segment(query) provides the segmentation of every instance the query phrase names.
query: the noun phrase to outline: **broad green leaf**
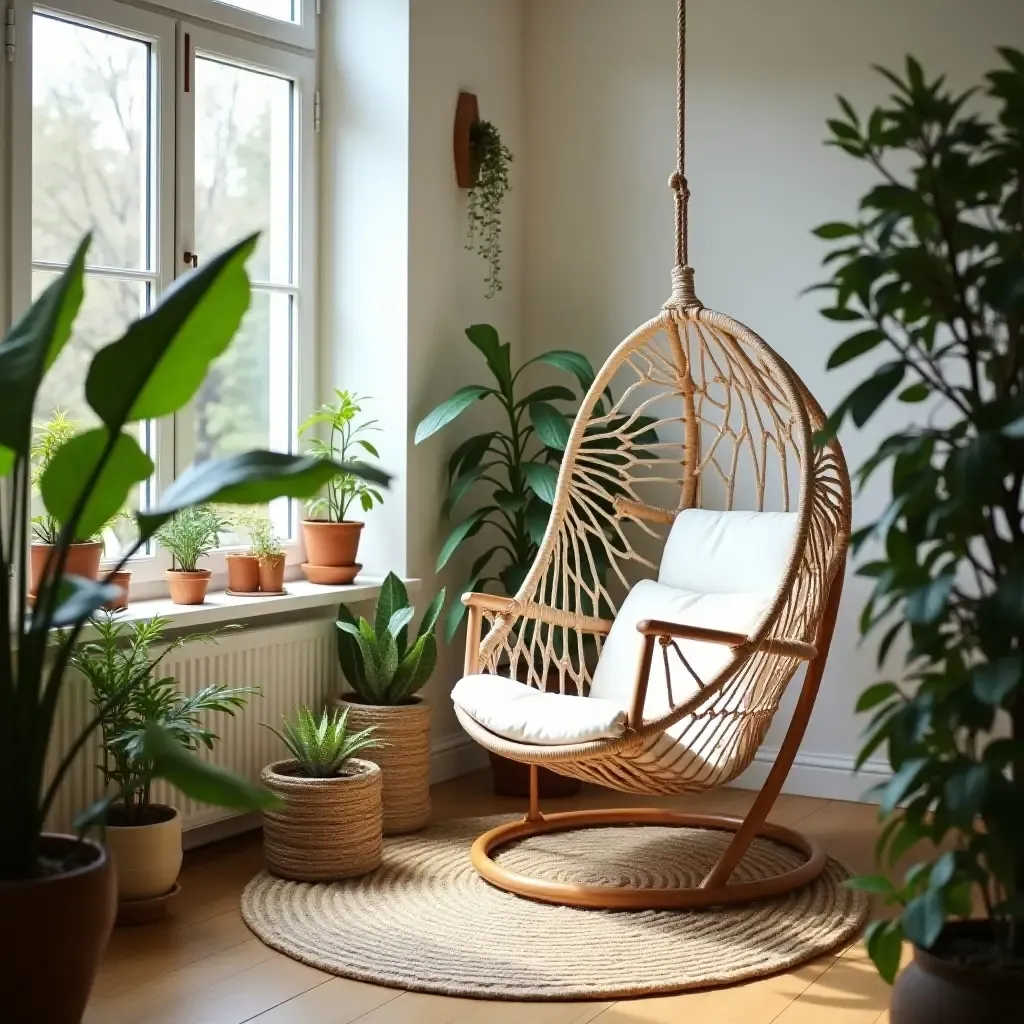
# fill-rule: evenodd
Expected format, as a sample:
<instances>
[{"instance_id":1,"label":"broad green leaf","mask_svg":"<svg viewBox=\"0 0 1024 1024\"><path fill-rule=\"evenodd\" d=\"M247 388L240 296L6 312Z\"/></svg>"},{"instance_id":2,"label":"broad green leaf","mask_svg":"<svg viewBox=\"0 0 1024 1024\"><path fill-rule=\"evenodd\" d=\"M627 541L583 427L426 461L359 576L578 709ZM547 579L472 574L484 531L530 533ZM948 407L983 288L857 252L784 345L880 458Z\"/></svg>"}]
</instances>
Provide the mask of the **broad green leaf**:
<instances>
[{"instance_id":1,"label":"broad green leaf","mask_svg":"<svg viewBox=\"0 0 1024 1024\"><path fill-rule=\"evenodd\" d=\"M496 392L492 389L477 385L469 385L459 389L452 397L438 406L422 419L416 429L414 443L419 444L440 430L477 401Z\"/></svg>"},{"instance_id":2,"label":"broad green leaf","mask_svg":"<svg viewBox=\"0 0 1024 1024\"><path fill-rule=\"evenodd\" d=\"M538 545L542 542L551 514L550 502L546 504L539 500L534 500L528 507L526 513L526 527L532 541Z\"/></svg>"},{"instance_id":3,"label":"broad green leaf","mask_svg":"<svg viewBox=\"0 0 1024 1024\"><path fill-rule=\"evenodd\" d=\"M1018 651L989 662L979 664L971 670L972 690L977 699L990 706L998 707L1003 701L1020 683L1022 671L1022 656Z\"/></svg>"},{"instance_id":4,"label":"broad green leaf","mask_svg":"<svg viewBox=\"0 0 1024 1024\"><path fill-rule=\"evenodd\" d=\"M588 391L596 376L589 360L583 354L569 350L553 350L529 360L523 364L523 368L534 363L542 363L573 374L577 379L584 392Z\"/></svg>"},{"instance_id":5,"label":"broad green leaf","mask_svg":"<svg viewBox=\"0 0 1024 1024\"><path fill-rule=\"evenodd\" d=\"M336 640L339 663L346 681L357 693L362 693L365 685L365 676L358 643L351 633L351 629L358 631L356 620L349 608L343 602L338 609L336 624Z\"/></svg>"},{"instance_id":6,"label":"broad green leaf","mask_svg":"<svg viewBox=\"0 0 1024 1024\"><path fill-rule=\"evenodd\" d=\"M844 340L833 351L827 362L827 369L834 369L872 350L879 344L885 340L885 335L876 328L858 333Z\"/></svg>"},{"instance_id":7,"label":"broad green leaf","mask_svg":"<svg viewBox=\"0 0 1024 1024\"><path fill-rule=\"evenodd\" d=\"M442 514L448 516L471 489L475 483L479 481L487 471L488 467L477 465L462 472L450 485L448 494L442 505Z\"/></svg>"},{"instance_id":8,"label":"broad green leaf","mask_svg":"<svg viewBox=\"0 0 1024 1024\"><path fill-rule=\"evenodd\" d=\"M847 400L851 417L856 426L863 427L882 403L901 383L905 374L905 366L901 363L884 365L871 377L862 382L849 396Z\"/></svg>"},{"instance_id":9,"label":"broad green leaf","mask_svg":"<svg viewBox=\"0 0 1024 1024\"><path fill-rule=\"evenodd\" d=\"M386 625L386 631L391 635L397 639L400 632L406 628L412 619L414 612L414 608L406 606L395 610Z\"/></svg>"},{"instance_id":10,"label":"broad green leaf","mask_svg":"<svg viewBox=\"0 0 1024 1024\"><path fill-rule=\"evenodd\" d=\"M529 485L539 499L549 504L553 504L555 498L558 475L555 469L548 465L536 462L527 462L523 464L522 470Z\"/></svg>"},{"instance_id":11,"label":"broad green leaf","mask_svg":"<svg viewBox=\"0 0 1024 1024\"><path fill-rule=\"evenodd\" d=\"M909 622L923 624L933 623L943 615L955 582L955 577L951 574L937 577L924 585L907 592L906 617Z\"/></svg>"},{"instance_id":12,"label":"broad green leaf","mask_svg":"<svg viewBox=\"0 0 1024 1024\"><path fill-rule=\"evenodd\" d=\"M445 600L446 592L446 588L442 588L427 607L420 624L417 635L417 639L434 631L439 616Z\"/></svg>"},{"instance_id":13,"label":"broad green leaf","mask_svg":"<svg viewBox=\"0 0 1024 1024\"><path fill-rule=\"evenodd\" d=\"M938 938L945 924L945 912L941 893L934 889L930 889L911 900L904 909L901 916L901 925L907 937L922 949L930 949Z\"/></svg>"},{"instance_id":14,"label":"broad green leaf","mask_svg":"<svg viewBox=\"0 0 1024 1024\"><path fill-rule=\"evenodd\" d=\"M854 321L863 319L861 314L846 307L834 307L821 310L821 314L828 319L841 322L850 321Z\"/></svg>"},{"instance_id":15,"label":"broad green leaf","mask_svg":"<svg viewBox=\"0 0 1024 1024\"><path fill-rule=\"evenodd\" d=\"M152 762L153 776L168 781L188 797L202 803L244 811L255 811L280 807L282 802L269 791L217 766L204 762L184 748L181 743L163 728L154 723L146 727L143 739L144 756Z\"/></svg>"},{"instance_id":16,"label":"broad green leaf","mask_svg":"<svg viewBox=\"0 0 1024 1024\"><path fill-rule=\"evenodd\" d=\"M503 392L510 392L512 377L510 359L510 344L501 344L497 330L489 324L476 324L466 329L465 333L470 342L484 355L487 364Z\"/></svg>"},{"instance_id":17,"label":"broad green leaf","mask_svg":"<svg viewBox=\"0 0 1024 1024\"><path fill-rule=\"evenodd\" d=\"M105 424L117 429L125 423L161 417L178 411L195 395L206 376L210 364L229 347L250 304L251 287L244 267L259 238L254 234L210 259L205 265L177 279L164 294L155 309L129 326L122 338L100 350L93 359L86 381L86 399Z\"/></svg>"},{"instance_id":18,"label":"broad green leaf","mask_svg":"<svg viewBox=\"0 0 1024 1024\"><path fill-rule=\"evenodd\" d=\"M473 513L453 530L443 544L436 563L436 571L440 572L450 559L460 544L469 537L474 536L480 529L486 516L496 510L495 506L488 506Z\"/></svg>"},{"instance_id":19,"label":"broad green leaf","mask_svg":"<svg viewBox=\"0 0 1024 1024\"><path fill-rule=\"evenodd\" d=\"M329 460L264 451L252 451L189 466L164 493L155 508L137 517L141 534L146 539L176 512L185 507L205 503L244 504L264 504L278 497L309 498L336 476L350 474L372 483L387 486L388 475L363 463L340 463Z\"/></svg>"},{"instance_id":20,"label":"broad green leaf","mask_svg":"<svg viewBox=\"0 0 1024 1024\"><path fill-rule=\"evenodd\" d=\"M847 223L837 222L830 222L821 225L814 229L812 233L817 237L826 240L830 240L859 234L859 229L855 226Z\"/></svg>"},{"instance_id":21,"label":"broad green leaf","mask_svg":"<svg viewBox=\"0 0 1024 1024\"><path fill-rule=\"evenodd\" d=\"M88 489L88 499L75 527L75 539L88 539L97 534L110 519L123 509L133 488L150 477L154 470L154 464L132 435L121 433L111 443L111 433L106 427L100 427L75 436L58 450L40 482L40 490L46 510L61 524L68 523L81 496ZM102 461L103 467L93 479Z\"/></svg>"},{"instance_id":22,"label":"broad green leaf","mask_svg":"<svg viewBox=\"0 0 1024 1024\"><path fill-rule=\"evenodd\" d=\"M887 895L893 892L893 886L890 880L884 876L878 875L871 876L860 876L849 878L843 883L846 888L853 890Z\"/></svg>"},{"instance_id":23,"label":"broad green leaf","mask_svg":"<svg viewBox=\"0 0 1024 1024\"><path fill-rule=\"evenodd\" d=\"M75 625L86 620L92 613L121 596L121 589L114 585L75 576L64 575L59 582L58 602L52 617L48 624L48 628L59 628ZM43 602L37 602L37 608Z\"/></svg>"},{"instance_id":24,"label":"broad green leaf","mask_svg":"<svg viewBox=\"0 0 1024 1024\"><path fill-rule=\"evenodd\" d=\"M33 408L38 390L47 370L58 356L69 338L84 295L83 278L85 259L92 237L87 235L79 245L68 266L12 327L0 344L0 476L6 475L12 468L15 454L27 455L31 441Z\"/></svg>"},{"instance_id":25,"label":"broad green leaf","mask_svg":"<svg viewBox=\"0 0 1024 1024\"><path fill-rule=\"evenodd\" d=\"M929 387L922 383L918 383L909 386L901 391L897 396L899 400L905 403L918 403L927 399L931 393Z\"/></svg>"},{"instance_id":26,"label":"broad green leaf","mask_svg":"<svg viewBox=\"0 0 1024 1024\"><path fill-rule=\"evenodd\" d=\"M389 572L382 584L381 590L377 600L374 619L374 631L379 636L383 635L384 631L389 628L389 622L398 610L408 607L409 603L408 593L405 586L396 574Z\"/></svg>"},{"instance_id":27,"label":"broad green leaf","mask_svg":"<svg viewBox=\"0 0 1024 1024\"><path fill-rule=\"evenodd\" d=\"M990 781L989 766L983 763L969 765L946 780L943 788L945 808L952 822L961 829L970 830L988 794Z\"/></svg>"},{"instance_id":28,"label":"broad green leaf","mask_svg":"<svg viewBox=\"0 0 1024 1024\"><path fill-rule=\"evenodd\" d=\"M491 441L497 436L497 432L490 432L480 435L476 435L459 445L450 458L448 464L448 477L449 483L458 475L462 475L478 466L490 448Z\"/></svg>"},{"instance_id":29,"label":"broad green leaf","mask_svg":"<svg viewBox=\"0 0 1024 1024\"><path fill-rule=\"evenodd\" d=\"M571 428L569 420L553 406L544 402L536 402L530 404L528 408L530 418L540 440L549 448L559 451L564 451L569 439Z\"/></svg>"},{"instance_id":30,"label":"broad green leaf","mask_svg":"<svg viewBox=\"0 0 1024 1024\"><path fill-rule=\"evenodd\" d=\"M515 408L522 408L536 402L548 402L562 400L576 402L576 396L571 389L558 385L552 385L543 387L531 393L524 398L516 402Z\"/></svg>"},{"instance_id":31,"label":"broad green leaf","mask_svg":"<svg viewBox=\"0 0 1024 1024\"><path fill-rule=\"evenodd\" d=\"M1011 438L1018 439L1024 438L1024 416L1015 420L1003 428L1001 432L1004 436Z\"/></svg>"},{"instance_id":32,"label":"broad green leaf","mask_svg":"<svg viewBox=\"0 0 1024 1024\"><path fill-rule=\"evenodd\" d=\"M881 803L881 814L886 815L890 814L903 799L916 783L917 779L923 768L928 764L924 758L915 758L905 762L891 779L883 787L883 797Z\"/></svg>"},{"instance_id":33,"label":"broad green leaf","mask_svg":"<svg viewBox=\"0 0 1024 1024\"><path fill-rule=\"evenodd\" d=\"M929 876L929 887L943 889L952 880L956 870L956 853L952 851L945 851L932 866Z\"/></svg>"},{"instance_id":34,"label":"broad green leaf","mask_svg":"<svg viewBox=\"0 0 1024 1024\"><path fill-rule=\"evenodd\" d=\"M866 711L888 699L899 694L899 690L893 682L881 682L868 687L858 698L855 709L858 713Z\"/></svg>"},{"instance_id":35,"label":"broad green leaf","mask_svg":"<svg viewBox=\"0 0 1024 1024\"><path fill-rule=\"evenodd\" d=\"M425 685L436 666L437 654L437 644L435 638L431 633L418 638L400 663L394 677L389 694L391 701L397 704L405 701Z\"/></svg>"},{"instance_id":36,"label":"broad green leaf","mask_svg":"<svg viewBox=\"0 0 1024 1024\"><path fill-rule=\"evenodd\" d=\"M876 966L881 977L891 985L898 972L902 950L903 932L899 921L885 920L878 920L870 923L866 931L865 942L869 956Z\"/></svg>"}]
</instances>

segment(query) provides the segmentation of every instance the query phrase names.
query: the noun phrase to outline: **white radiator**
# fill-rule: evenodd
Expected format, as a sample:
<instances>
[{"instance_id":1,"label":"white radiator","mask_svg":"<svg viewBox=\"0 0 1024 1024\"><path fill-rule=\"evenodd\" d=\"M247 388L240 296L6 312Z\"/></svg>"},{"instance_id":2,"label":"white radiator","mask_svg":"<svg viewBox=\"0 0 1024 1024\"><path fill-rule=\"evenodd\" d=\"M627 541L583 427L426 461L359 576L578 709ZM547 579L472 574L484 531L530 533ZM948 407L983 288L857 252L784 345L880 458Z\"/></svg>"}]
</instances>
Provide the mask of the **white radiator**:
<instances>
[{"instance_id":1,"label":"white radiator","mask_svg":"<svg viewBox=\"0 0 1024 1024\"><path fill-rule=\"evenodd\" d=\"M298 702L319 709L340 682L332 621L315 621L223 635L217 645L191 644L169 656L161 665L162 674L175 676L186 694L210 684L260 687L263 696L251 696L248 706L231 717L225 714L210 714L206 723L221 737L214 749L201 756L256 781L264 764L288 755L280 739L259 724L264 722L279 728L282 716L291 715ZM75 816L103 795L102 777L95 766L98 762L98 729L93 740L83 749L62 785L46 825L53 831L69 831ZM67 749L91 715L88 683L69 673L65 683L51 744L50 771L54 770L59 755ZM152 795L155 801L173 803L182 812L184 829L205 825L233 815L233 811L197 804L158 782Z\"/></svg>"}]
</instances>

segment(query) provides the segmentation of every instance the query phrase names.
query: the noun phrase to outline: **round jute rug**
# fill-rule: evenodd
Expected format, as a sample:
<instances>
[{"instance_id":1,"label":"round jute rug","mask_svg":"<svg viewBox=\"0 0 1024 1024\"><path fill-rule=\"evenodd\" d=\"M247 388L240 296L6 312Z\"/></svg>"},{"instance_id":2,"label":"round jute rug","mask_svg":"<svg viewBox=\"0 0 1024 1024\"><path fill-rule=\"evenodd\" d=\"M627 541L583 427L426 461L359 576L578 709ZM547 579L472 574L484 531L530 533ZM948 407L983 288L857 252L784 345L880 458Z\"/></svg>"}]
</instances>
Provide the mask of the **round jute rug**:
<instances>
[{"instance_id":1,"label":"round jute rug","mask_svg":"<svg viewBox=\"0 0 1024 1024\"><path fill-rule=\"evenodd\" d=\"M331 973L371 983L449 995L520 1000L618 998L727 984L766 975L797 965L852 938L867 915L867 897L842 886L847 871L832 859L817 882L796 892L753 905L690 911L611 911L578 909L538 903L500 891L482 880L470 865L469 849L476 836L508 818L490 817L441 822L418 834L386 840L382 866L369 876L328 884L293 883L261 872L245 888L240 906L247 925L264 942L288 956ZM520 872L559 880L637 886L695 884L706 873L728 838L724 833L661 827L606 828L547 835L526 840L499 853L497 860ZM740 882L793 868L800 855L772 841L756 840L733 878Z\"/></svg>"}]
</instances>

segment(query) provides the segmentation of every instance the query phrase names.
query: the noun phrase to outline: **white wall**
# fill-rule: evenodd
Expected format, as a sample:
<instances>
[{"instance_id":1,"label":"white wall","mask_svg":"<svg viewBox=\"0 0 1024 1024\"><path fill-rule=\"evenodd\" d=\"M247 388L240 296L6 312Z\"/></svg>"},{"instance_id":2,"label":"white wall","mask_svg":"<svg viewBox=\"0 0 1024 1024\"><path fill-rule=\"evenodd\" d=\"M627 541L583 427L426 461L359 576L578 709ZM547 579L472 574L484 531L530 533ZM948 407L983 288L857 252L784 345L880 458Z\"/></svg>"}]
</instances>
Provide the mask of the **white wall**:
<instances>
[{"instance_id":1,"label":"white wall","mask_svg":"<svg viewBox=\"0 0 1024 1024\"><path fill-rule=\"evenodd\" d=\"M1024 3L1007 0L773 0L692 0L690 6L688 175L691 187L691 261L696 268L697 293L706 304L751 325L790 362L827 409L835 405L865 368L857 363L849 374L823 372L827 354L843 334L818 315L815 297L799 297L801 289L819 279L823 246L809 235L813 225L850 215L869 178L854 160L822 145L826 118L834 115L837 91L861 108L885 98L887 84L869 69L872 63L898 67L910 51L933 73L947 72L956 88L974 85L996 62L993 46L1024 40ZM532 354L556 345L581 348L598 363L632 328L656 313L671 290L672 204L666 181L674 165L675 0L526 0L525 59L527 150L523 308L524 328ZM851 713L856 694L876 676L871 648L857 649L856 617L867 588L852 577L847 585L826 679L791 783L797 791L854 797L873 779L849 780L847 771L857 748L860 725ZM844 432L843 441L852 467L907 413L890 406L868 432ZM878 510L882 488L858 500L854 517L865 522ZM752 768L751 782L765 771L762 763ZM767 745L779 742L778 721Z\"/></svg>"}]
</instances>

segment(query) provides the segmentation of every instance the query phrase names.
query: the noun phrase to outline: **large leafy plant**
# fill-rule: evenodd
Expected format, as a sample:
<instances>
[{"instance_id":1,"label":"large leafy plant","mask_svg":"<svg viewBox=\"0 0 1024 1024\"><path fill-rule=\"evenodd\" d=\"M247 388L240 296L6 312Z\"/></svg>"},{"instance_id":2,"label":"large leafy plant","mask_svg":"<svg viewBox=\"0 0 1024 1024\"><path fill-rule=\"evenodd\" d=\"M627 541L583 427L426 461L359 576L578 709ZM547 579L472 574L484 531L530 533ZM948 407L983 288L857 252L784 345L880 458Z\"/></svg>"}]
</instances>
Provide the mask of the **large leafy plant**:
<instances>
[{"instance_id":1,"label":"large leafy plant","mask_svg":"<svg viewBox=\"0 0 1024 1024\"><path fill-rule=\"evenodd\" d=\"M365 435L380 430L375 419L362 419L362 404L367 398L348 391L335 389L336 403L325 403L300 426L299 435L304 436L318 430L326 434L326 438L317 435L309 439L309 453L318 458L356 464L367 455L379 458L377 448ZM330 522L337 523L346 521L350 507L357 501L363 512L369 512L375 504L382 504L383 497L375 483L356 470L332 476L323 493L307 502L310 515L323 517Z\"/></svg>"},{"instance_id":2,"label":"large leafy plant","mask_svg":"<svg viewBox=\"0 0 1024 1024\"><path fill-rule=\"evenodd\" d=\"M75 538L92 536L123 507L139 483L152 477L154 465L130 431L131 425L173 414L192 400L211 364L227 349L250 303L250 287L244 265L257 242L254 235L209 260L206 265L179 278L150 313L130 325L123 336L95 352L86 377L84 394L99 423L64 442L38 481L46 512L61 524L55 551L29 610L25 574L19 570L29 531L33 407L43 379L71 335L82 300L88 237L77 249L66 268L0 342L0 479L7 499L0 537L0 792L0 881L31 878L39 869L39 844L47 814L76 756L98 727L104 708L62 749L55 749L54 719L67 668L83 627L94 612L121 594L108 580L92 581L65 575L69 545ZM135 538L112 571L119 570L177 511L202 503L263 504L281 495L307 499L341 471L365 474L381 485L385 475L365 467L265 451L251 451L194 465L179 476L150 509L135 515ZM268 794L194 757L163 727L151 724L143 738L154 778L166 778L195 799L251 809L265 804ZM53 644L52 628L63 627L67 632ZM47 758L56 752L56 769L48 775Z\"/></svg>"},{"instance_id":3,"label":"large leafy plant","mask_svg":"<svg viewBox=\"0 0 1024 1024\"><path fill-rule=\"evenodd\" d=\"M203 713L222 712L230 715L244 707L250 695L259 693L258 688L207 685L191 696L180 692L174 676L159 675L157 671L166 657L187 644L214 642L223 630L182 636L166 644L155 657L150 655L151 646L160 642L169 620L158 617L129 624L110 611L99 613L92 622L98 638L75 647L68 664L83 674L92 687L91 701L99 719L103 751L100 767L107 789L106 797L90 812L94 819L116 812L118 823L130 825L146 823L154 774L154 760L146 744L147 731L155 725L186 750L212 749L219 736L200 721Z\"/></svg>"},{"instance_id":4,"label":"large leafy plant","mask_svg":"<svg viewBox=\"0 0 1024 1024\"><path fill-rule=\"evenodd\" d=\"M855 220L822 225L815 233L837 244L826 260L835 301L823 314L856 331L833 351L828 365L835 368L881 348L888 353L836 408L824 432L831 436L846 416L863 427L891 394L920 411L884 440L859 471L861 483L883 464L890 470L892 497L879 519L854 534L855 548L872 539L880 544L858 570L875 583L860 620L863 634L881 631L877 654L880 668L892 650L905 651L902 665L862 694L856 708L871 715L860 762L884 747L894 774L879 790L885 823L877 851L888 868L922 839L934 850L898 880L881 875L857 881L902 908L894 919L871 924L867 949L886 978L895 976L903 935L925 949L935 946L949 917L969 916L974 894L993 928L992 961L1024 954L1024 361L1024 54L1002 48L1003 65L988 75L983 89L991 115L970 112L973 90L957 94L908 58L904 77L882 70L894 87L890 101L863 118L842 98L843 118L831 121L832 144L871 167L881 180L863 198Z\"/></svg>"},{"instance_id":5,"label":"large leafy plant","mask_svg":"<svg viewBox=\"0 0 1024 1024\"><path fill-rule=\"evenodd\" d=\"M379 742L373 735L377 726L372 726L355 733L350 733L347 726L348 709L331 713L325 710L318 721L307 706L299 706L293 720L283 719L281 731L265 726L280 738L296 761L303 776L314 779L332 778L343 774L347 761L361 751L379 746Z\"/></svg>"},{"instance_id":6,"label":"large leafy plant","mask_svg":"<svg viewBox=\"0 0 1024 1024\"><path fill-rule=\"evenodd\" d=\"M403 582L390 572L385 579L376 606L373 624L361 617L357 620L347 605L340 605L336 624L338 657L345 677L360 699L368 704L394 706L406 703L429 679L436 665L437 651L435 627L445 599L445 589L441 590L426 609L415 637L409 642L409 628L415 614Z\"/></svg>"}]
</instances>

